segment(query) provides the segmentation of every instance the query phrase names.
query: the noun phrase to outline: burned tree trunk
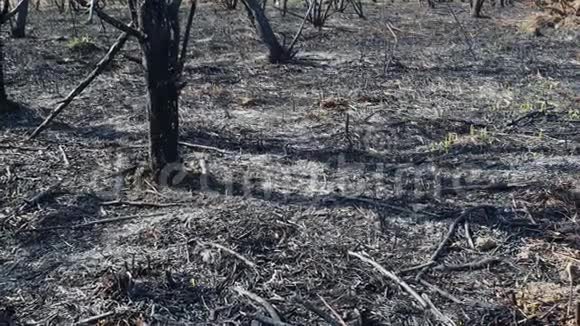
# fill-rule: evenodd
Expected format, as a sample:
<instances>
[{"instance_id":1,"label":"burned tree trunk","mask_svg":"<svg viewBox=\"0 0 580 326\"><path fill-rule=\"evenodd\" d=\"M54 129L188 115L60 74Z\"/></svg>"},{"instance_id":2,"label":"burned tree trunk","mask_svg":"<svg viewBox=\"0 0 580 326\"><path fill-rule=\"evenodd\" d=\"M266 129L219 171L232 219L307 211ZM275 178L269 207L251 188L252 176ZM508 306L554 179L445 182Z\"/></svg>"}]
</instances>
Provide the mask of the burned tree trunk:
<instances>
[{"instance_id":1,"label":"burned tree trunk","mask_svg":"<svg viewBox=\"0 0 580 326\"><path fill-rule=\"evenodd\" d=\"M257 24L256 28L261 39L268 48L269 52L268 58L271 63L281 63L287 61L290 55L286 49L281 45L273 31L270 24L260 3L256 0L243 0L251 20L255 20Z\"/></svg>"},{"instance_id":2,"label":"burned tree trunk","mask_svg":"<svg viewBox=\"0 0 580 326\"><path fill-rule=\"evenodd\" d=\"M11 32L12 32L12 37L17 38L24 38L26 34L25 28L26 28L27 17L29 9L29 4L30 0L23 0L21 6L18 10L16 16L16 22L14 27Z\"/></svg>"},{"instance_id":3,"label":"burned tree trunk","mask_svg":"<svg viewBox=\"0 0 580 326\"><path fill-rule=\"evenodd\" d=\"M179 74L179 53L180 37L178 13L181 0L174 0L170 2L163 0L145 0L141 6L139 17L139 23L141 30L148 37L141 41L141 45L146 73L146 79L148 95L148 103L150 150L150 167L154 174L158 175L168 164L179 162L178 141L179 130L178 115L178 103L179 93L177 85Z\"/></svg>"},{"instance_id":4,"label":"burned tree trunk","mask_svg":"<svg viewBox=\"0 0 580 326\"><path fill-rule=\"evenodd\" d=\"M8 98L5 87L4 70L4 45L2 40L0 38L0 112L5 112L10 111L18 107L18 105L10 100ZM4 0L2 8L0 12L0 32L3 25L21 9L25 0L21 0L15 8L11 11L9 11L9 0Z\"/></svg>"},{"instance_id":5,"label":"burned tree trunk","mask_svg":"<svg viewBox=\"0 0 580 326\"><path fill-rule=\"evenodd\" d=\"M471 17L476 18L481 18L481 10L483 6L484 0L471 0Z\"/></svg>"},{"instance_id":6,"label":"burned tree trunk","mask_svg":"<svg viewBox=\"0 0 580 326\"><path fill-rule=\"evenodd\" d=\"M4 45L2 40L0 38L0 112L7 112L10 107L10 102L7 95L5 87L4 70Z\"/></svg>"}]
</instances>

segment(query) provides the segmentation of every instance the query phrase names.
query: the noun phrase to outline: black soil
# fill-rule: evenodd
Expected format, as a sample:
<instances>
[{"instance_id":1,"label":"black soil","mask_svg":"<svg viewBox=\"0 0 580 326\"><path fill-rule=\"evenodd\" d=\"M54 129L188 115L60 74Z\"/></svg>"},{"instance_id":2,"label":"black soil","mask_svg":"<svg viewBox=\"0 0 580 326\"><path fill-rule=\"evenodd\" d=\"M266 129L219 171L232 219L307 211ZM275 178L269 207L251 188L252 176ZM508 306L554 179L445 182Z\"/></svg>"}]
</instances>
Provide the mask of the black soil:
<instances>
[{"instance_id":1,"label":"black soil","mask_svg":"<svg viewBox=\"0 0 580 326\"><path fill-rule=\"evenodd\" d=\"M147 122L143 70L133 59L140 56L136 42L129 42L123 54L37 138L26 142L26 137L93 68L119 34L112 27L49 9L32 11L27 39L4 39L9 97L21 104L20 110L0 115L0 320L32 325L64 325L86 320L103 325L250 325L271 324L278 314L278 325L574 325L576 271L580 261L578 217L580 202L580 62L577 30L545 30L540 37L518 32L518 22L534 12L527 4L484 9L489 19L471 19L468 3L438 3L434 10L415 2L368 3L363 21L350 11L335 14L322 30L306 25L297 59L286 65L271 65L242 8L230 12L213 3L198 4L180 104L181 141L206 147L181 147L184 164L190 173L176 187L155 186L142 172L147 160ZM277 32L291 40L302 20L271 9L268 13ZM399 283L381 273L371 260L399 277ZM106 7L116 15L126 9ZM204 162L210 175L200 174ZM290 6L296 14L304 8Z\"/></svg>"}]
</instances>

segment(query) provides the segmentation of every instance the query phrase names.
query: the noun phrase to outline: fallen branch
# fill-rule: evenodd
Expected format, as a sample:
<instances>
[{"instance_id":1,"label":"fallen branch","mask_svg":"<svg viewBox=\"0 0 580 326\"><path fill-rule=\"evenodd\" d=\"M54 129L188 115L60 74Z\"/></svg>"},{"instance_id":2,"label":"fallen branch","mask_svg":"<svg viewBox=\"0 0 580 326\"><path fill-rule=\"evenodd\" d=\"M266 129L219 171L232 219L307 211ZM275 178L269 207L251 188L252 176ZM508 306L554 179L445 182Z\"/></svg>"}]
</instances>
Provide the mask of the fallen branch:
<instances>
[{"instance_id":1,"label":"fallen branch","mask_svg":"<svg viewBox=\"0 0 580 326\"><path fill-rule=\"evenodd\" d=\"M111 223L123 221L139 218L147 218L161 216L165 214L161 213L154 213L156 214L142 215L134 215L118 217L114 218L102 219L81 224L65 226L59 226L51 227L36 229L29 229L21 230L21 232L40 232L52 230L65 229L78 229L93 226L95 225Z\"/></svg>"},{"instance_id":2,"label":"fallen branch","mask_svg":"<svg viewBox=\"0 0 580 326\"><path fill-rule=\"evenodd\" d=\"M460 223L464 221L466 217L469 213L467 212L463 212L465 213L460 214L460 216L456 218L452 224L450 226L447 233L443 239L440 243L438 247L432 255L430 259L431 262L437 261L437 260L446 248L447 245L451 240L459 224Z\"/></svg>"},{"instance_id":3,"label":"fallen branch","mask_svg":"<svg viewBox=\"0 0 580 326\"><path fill-rule=\"evenodd\" d=\"M41 202L62 192L60 188L62 181L58 181L39 193L28 199L24 199L24 203L17 208L12 214L8 216L3 220L1 222L2 226L8 223L13 219L26 210L30 208L34 205L41 203Z\"/></svg>"},{"instance_id":4,"label":"fallen branch","mask_svg":"<svg viewBox=\"0 0 580 326\"><path fill-rule=\"evenodd\" d=\"M444 315L432 302L429 297L425 294L422 294L422 298L423 298L430 308L431 311L436 317L438 319L444 324L450 326L454 326L456 325L449 317Z\"/></svg>"},{"instance_id":5,"label":"fallen branch","mask_svg":"<svg viewBox=\"0 0 580 326\"><path fill-rule=\"evenodd\" d=\"M322 296L318 295L319 298L323 303L326 307L326 308L330 310L335 319L337 320L339 325L342 326L347 326L347 325L341 317L326 301Z\"/></svg>"},{"instance_id":6,"label":"fallen branch","mask_svg":"<svg viewBox=\"0 0 580 326\"><path fill-rule=\"evenodd\" d=\"M237 287L233 287L233 290L237 292L239 294L247 297L263 306L270 316L274 322L278 323L282 322L278 314L274 308L268 301L257 295L253 293L243 289L241 287L235 286Z\"/></svg>"},{"instance_id":7,"label":"fallen branch","mask_svg":"<svg viewBox=\"0 0 580 326\"><path fill-rule=\"evenodd\" d=\"M280 321L276 321L271 318L265 316L261 314L257 314L252 317L264 324L274 326L292 326L291 324Z\"/></svg>"},{"instance_id":8,"label":"fallen branch","mask_svg":"<svg viewBox=\"0 0 580 326\"><path fill-rule=\"evenodd\" d=\"M218 249L225 251L230 254L236 257L246 264L246 265L255 270L257 270L257 265L246 258L237 252L217 243L209 242L203 242L198 240L194 240L194 241L195 242L202 246L211 246ZM193 241L191 241L187 243L189 243L193 242Z\"/></svg>"},{"instance_id":9,"label":"fallen branch","mask_svg":"<svg viewBox=\"0 0 580 326\"><path fill-rule=\"evenodd\" d=\"M355 257L371 265L376 269L382 274L390 279L396 283L415 299L419 303L421 307L425 309L429 308L428 304L424 301L422 297L407 283L392 272L388 271L382 266L373 260L369 258L365 257L360 254L352 252L353 251L348 251L348 255Z\"/></svg>"},{"instance_id":10,"label":"fallen branch","mask_svg":"<svg viewBox=\"0 0 580 326\"><path fill-rule=\"evenodd\" d=\"M464 264L446 265L442 264L435 267L432 269L439 271L456 271L475 270L485 268L489 266L504 261L500 258L494 257L489 257L477 261Z\"/></svg>"},{"instance_id":11,"label":"fallen branch","mask_svg":"<svg viewBox=\"0 0 580 326\"><path fill-rule=\"evenodd\" d=\"M186 142L180 141L179 144L185 147L198 149L202 149L214 151L224 154L228 154L231 152L214 147L204 145L194 144Z\"/></svg>"},{"instance_id":12,"label":"fallen branch","mask_svg":"<svg viewBox=\"0 0 580 326\"><path fill-rule=\"evenodd\" d=\"M462 222L475 210L480 209L484 209L490 206L487 205L481 205L464 210L454 221L450 226L448 231L444 238L440 243L438 247L432 255L429 262L436 262L445 249L455 233L458 225ZM431 268L432 264L422 269L417 275L415 279L419 279Z\"/></svg>"},{"instance_id":13,"label":"fallen branch","mask_svg":"<svg viewBox=\"0 0 580 326\"><path fill-rule=\"evenodd\" d=\"M109 201L100 203L101 206L118 206L125 205L129 206L148 207L154 207L158 208L169 207L178 206L181 204L177 203L165 203L167 204L159 203L155 203L136 201L123 201L118 200L114 201Z\"/></svg>"},{"instance_id":14,"label":"fallen branch","mask_svg":"<svg viewBox=\"0 0 580 326\"><path fill-rule=\"evenodd\" d=\"M465 304L463 301L454 296L450 293L442 289L435 285L430 283L423 279L419 279L419 282L431 290L435 292L455 303L460 304Z\"/></svg>"},{"instance_id":15,"label":"fallen branch","mask_svg":"<svg viewBox=\"0 0 580 326\"><path fill-rule=\"evenodd\" d=\"M515 119L506 124L504 129L511 129L511 127L513 127L521 121L528 118L531 119L533 119L539 116L542 116L546 114L542 111L532 111Z\"/></svg>"},{"instance_id":16,"label":"fallen branch","mask_svg":"<svg viewBox=\"0 0 580 326\"><path fill-rule=\"evenodd\" d=\"M376 269L382 274L398 284L418 302L423 309L428 310L438 319L446 325L453 326L456 324L441 313L433 304L425 294L419 295L410 285L400 278L394 273L387 270L382 266L373 260L369 258L365 257L360 254L348 251L348 255L353 256L371 265Z\"/></svg>"},{"instance_id":17,"label":"fallen branch","mask_svg":"<svg viewBox=\"0 0 580 326\"><path fill-rule=\"evenodd\" d=\"M96 66L94 70L72 91L68 95L64 100L62 100L58 107L50 113L50 114L34 131L28 138L29 140L34 138L62 111L71 103L74 98L84 91L85 88L98 76L102 73L115 56L122 48L126 42L129 35L124 32L118 37L116 41L111 47L107 53Z\"/></svg>"},{"instance_id":18,"label":"fallen branch","mask_svg":"<svg viewBox=\"0 0 580 326\"><path fill-rule=\"evenodd\" d=\"M340 325L338 321L337 321L331 316L321 309L317 307L313 304L301 298L297 297L296 297L292 299L302 305L307 309L314 313L320 317L325 321L331 325L334 326L338 326Z\"/></svg>"},{"instance_id":19,"label":"fallen branch","mask_svg":"<svg viewBox=\"0 0 580 326\"><path fill-rule=\"evenodd\" d=\"M73 324L73 325L77 326L81 325L90 324L102 319L109 317L117 313L116 311L110 311L99 315L97 315L84 319L81 320Z\"/></svg>"},{"instance_id":20,"label":"fallen branch","mask_svg":"<svg viewBox=\"0 0 580 326\"><path fill-rule=\"evenodd\" d=\"M446 193L464 191L480 190L483 191L504 191L511 190L515 188L526 188L532 185L529 183L505 183L501 182L487 185L472 185L459 187L449 188L445 188L441 189L441 193Z\"/></svg>"},{"instance_id":21,"label":"fallen branch","mask_svg":"<svg viewBox=\"0 0 580 326\"><path fill-rule=\"evenodd\" d=\"M357 201L378 206L383 207L410 214L418 214L426 216L433 218L441 218L439 215L424 211L415 211L402 207L384 203L374 199L366 198L362 197L346 196L336 196L337 199L344 199L353 201Z\"/></svg>"},{"instance_id":22,"label":"fallen branch","mask_svg":"<svg viewBox=\"0 0 580 326\"><path fill-rule=\"evenodd\" d=\"M469 226L469 222L467 220L464 224L465 235L467 239L469 245L471 249L475 249L475 245L473 240L471 234Z\"/></svg>"},{"instance_id":23,"label":"fallen branch","mask_svg":"<svg viewBox=\"0 0 580 326\"><path fill-rule=\"evenodd\" d=\"M427 268L437 263L433 261L429 261L429 262L414 266L409 267L398 271L397 274L405 274L413 271L422 269Z\"/></svg>"}]
</instances>

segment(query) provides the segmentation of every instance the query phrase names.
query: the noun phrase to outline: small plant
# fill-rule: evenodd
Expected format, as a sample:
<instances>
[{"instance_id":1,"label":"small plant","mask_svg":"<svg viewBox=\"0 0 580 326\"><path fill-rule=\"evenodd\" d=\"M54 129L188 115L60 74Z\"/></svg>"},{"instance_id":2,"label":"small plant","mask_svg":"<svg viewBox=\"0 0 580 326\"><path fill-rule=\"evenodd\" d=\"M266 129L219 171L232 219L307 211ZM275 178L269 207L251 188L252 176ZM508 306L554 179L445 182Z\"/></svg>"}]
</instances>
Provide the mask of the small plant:
<instances>
[{"instance_id":1,"label":"small plant","mask_svg":"<svg viewBox=\"0 0 580 326\"><path fill-rule=\"evenodd\" d=\"M89 37L85 36L83 37L76 37L71 39L67 44L67 48L72 51L74 52L85 53L89 53L94 51L99 48L93 43Z\"/></svg>"},{"instance_id":2,"label":"small plant","mask_svg":"<svg viewBox=\"0 0 580 326\"><path fill-rule=\"evenodd\" d=\"M532 110L534 106L532 103L524 103L520 105L520 110L524 112L528 112Z\"/></svg>"},{"instance_id":3,"label":"small plant","mask_svg":"<svg viewBox=\"0 0 580 326\"><path fill-rule=\"evenodd\" d=\"M489 143L491 140L490 136L487 130L487 128L484 128L478 129L472 125L470 127L470 135L472 138L472 140L481 142L485 143Z\"/></svg>"},{"instance_id":4,"label":"small plant","mask_svg":"<svg viewBox=\"0 0 580 326\"><path fill-rule=\"evenodd\" d=\"M437 143L432 146L432 150L441 150L445 152L446 153L448 153L451 148L458 142L459 138L458 134L456 133L448 133L444 139L440 142Z\"/></svg>"},{"instance_id":5,"label":"small plant","mask_svg":"<svg viewBox=\"0 0 580 326\"><path fill-rule=\"evenodd\" d=\"M580 109L576 109L571 109L568 111L568 115L571 120L580 120Z\"/></svg>"},{"instance_id":6,"label":"small plant","mask_svg":"<svg viewBox=\"0 0 580 326\"><path fill-rule=\"evenodd\" d=\"M456 133L452 132L448 133L442 141L436 143L431 145L431 151L443 151L447 154L454 146L464 144L488 144L492 142L492 138L488 132L487 128L483 128L479 129L472 125L470 128L469 135L460 135Z\"/></svg>"}]
</instances>

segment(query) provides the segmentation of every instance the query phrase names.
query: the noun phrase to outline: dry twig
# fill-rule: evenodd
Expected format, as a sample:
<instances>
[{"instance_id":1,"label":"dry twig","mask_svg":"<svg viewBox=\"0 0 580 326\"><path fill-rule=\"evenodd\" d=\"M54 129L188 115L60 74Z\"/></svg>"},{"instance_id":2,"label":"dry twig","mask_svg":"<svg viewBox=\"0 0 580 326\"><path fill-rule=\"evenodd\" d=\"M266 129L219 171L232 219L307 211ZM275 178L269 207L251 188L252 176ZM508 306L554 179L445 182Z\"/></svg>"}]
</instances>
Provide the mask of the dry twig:
<instances>
[{"instance_id":1,"label":"dry twig","mask_svg":"<svg viewBox=\"0 0 580 326\"><path fill-rule=\"evenodd\" d=\"M241 260L243 262L248 266L253 269L257 271L257 265L246 258L242 255L235 251L224 246L223 245L211 242L204 242L197 240L187 242L190 243L195 242L203 246L211 246L218 249L225 251Z\"/></svg>"},{"instance_id":2,"label":"dry twig","mask_svg":"<svg viewBox=\"0 0 580 326\"><path fill-rule=\"evenodd\" d=\"M96 322L100 320L111 316L117 313L115 312L117 311L111 311L97 315L84 319L81 320L73 324L74 326L81 325L90 324Z\"/></svg>"},{"instance_id":3,"label":"dry twig","mask_svg":"<svg viewBox=\"0 0 580 326\"><path fill-rule=\"evenodd\" d=\"M73 90L68 94L66 98L62 100L57 108L51 112L49 116L38 126L28 138L29 140L37 136L40 132L44 130L49 123L72 102L74 98L84 91L85 88L89 86L92 81L103 72L108 65L113 59L116 54L120 51L126 42L130 34L124 33L120 34L115 43L111 47L107 53L96 66L94 70Z\"/></svg>"},{"instance_id":4,"label":"dry twig","mask_svg":"<svg viewBox=\"0 0 580 326\"><path fill-rule=\"evenodd\" d=\"M177 203L154 203L138 201L124 201L116 200L114 201L109 201L100 203L101 206L120 206L125 205L129 206L148 207L154 207L158 208L169 207L178 206L181 204Z\"/></svg>"},{"instance_id":5,"label":"dry twig","mask_svg":"<svg viewBox=\"0 0 580 326\"><path fill-rule=\"evenodd\" d=\"M35 229L26 229L20 231L22 232L41 232L50 230L67 229L78 229L93 226L95 225L111 223L123 221L139 218L147 218L161 216L165 214L161 213L153 213L155 214L143 215L134 215L124 216L112 218L102 219L81 224L64 226L59 226L43 228Z\"/></svg>"},{"instance_id":6,"label":"dry twig","mask_svg":"<svg viewBox=\"0 0 580 326\"><path fill-rule=\"evenodd\" d=\"M419 279L419 282L433 291L438 293L442 296L457 304L464 304L464 302L451 294L451 293L448 292L435 285L430 283L423 279Z\"/></svg>"},{"instance_id":7,"label":"dry twig","mask_svg":"<svg viewBox=\"0 0 580 326\"><path fill-rule=\"evenodd\" d=\"M466 221L464 224L465 235L467 239L469 245L471 249L475 249L475 245L473 240L471 234L469 226L469 222Z\"/></svg>"},{"instance_id":8,"label":"dry twig","mask_svg":"<svg viewBox=\"0 0 580 326\"><path fill-rule=\"evenodd\" d=\"M495 257L489 257L477 261L463 264L451 265L439 265L433 268L434 270L441 271L454 271L475 270L485 268L489 266L503 261L501 258Z\"/></svg>"},{"instance_id":9,"label":"dry twig","mask_svg":"<svg viewBox=\"0 0 580 326\"><path fill-rule=\"evenodd\" d=\"M318 295L319 298L327 308L328 309L329 309L334 317L338 322L339 325L343 326L347 326L343 319L341 317L326 301L322 296Z\"/></svg>"},{"instance_id":10,"label":"dry twig","mask_svg":"<svg viewBox=\"0 0 580 326\"><path fill-rule=\"evenodd\" d=\"M197 149L201 149L215 151L224 154L229 154L230 152L215 147L203 145L196 144L180 141L179 144L185 147Z\"/></svg>"},{"instance_id":11,"label":"dry twig","mask_svg":"<svg viewBox=\"0 0 580 326\"><path fill-rule=\"evenodd\" d=\"M355 257L371 265L376 269L382 274L390 279L399 285L408 293L419 303L422 308L427 309L429 306L423 299L411 286L392 272L389 271L379 264L373 260L369 258L365 257L360 254L352 252L353 251L348 251L348 255Z\"/></svg>"},{"instance_id":12,"label":"dry twig","mask_svg":"<svg viewBox=\"0 0 580 326\"><path fill-rule=\"evenodd\" d=\"M339 326L340 324L330 315L310 302L296 296L293 300L302 305L307 309L314 313L320 317L325 321L331 325L334 326Z\"/></svg>"},{"instance_id":13,"label":"dry twig","mask_svg":"<svg viewBox=\"0 0 580 326\"><path fill-rule=\"evenodd\" d=\"M247 297L263 306L264 308L268 313L274 322L278 323L282 321L281 320L278 314L275 309L268 301L261 297L249 291L245 290L238 286L234 287L233 286L233 290L237 292L239 294Z\"/></svg>"}]
</instances>

